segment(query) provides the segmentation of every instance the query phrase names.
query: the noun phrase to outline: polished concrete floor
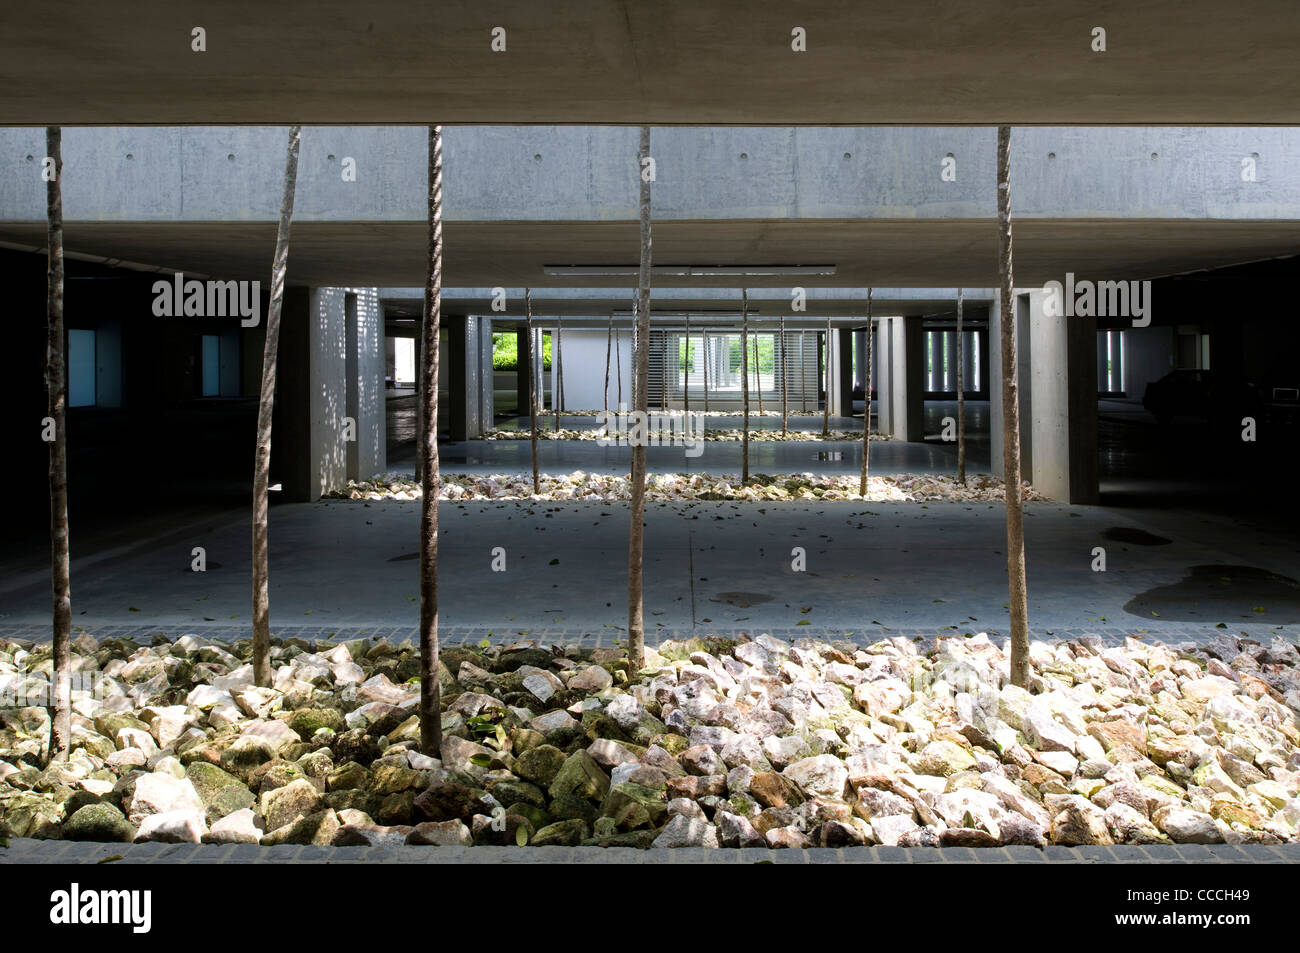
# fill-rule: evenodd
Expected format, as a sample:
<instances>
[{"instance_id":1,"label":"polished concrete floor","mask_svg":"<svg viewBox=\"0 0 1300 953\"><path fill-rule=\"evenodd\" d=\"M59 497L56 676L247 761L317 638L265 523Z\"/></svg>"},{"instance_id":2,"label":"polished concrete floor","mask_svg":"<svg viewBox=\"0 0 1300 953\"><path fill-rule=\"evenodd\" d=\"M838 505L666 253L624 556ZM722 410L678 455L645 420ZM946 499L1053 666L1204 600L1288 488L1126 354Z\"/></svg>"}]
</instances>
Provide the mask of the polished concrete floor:
<instances>
[{"instance_id":1,"label":"polished concrete floor","mask_svg":"<svg viewBox=\"0 0 1300 953\"><path fill-rule=\"evenodd\" d=\"M807 622L813 632L874 626L1006 630L1005 524L1001 505L842 504L651 503L646 512L646 613L650 627L690 624L789 628ZM1186 521L1176 533L1105 507L1076 507L1046 503L1027 506L1026 527L1031 620L1036 631L1120 626L1156 634L1224 624L1236 629L1300 624L1300 558L1293 540L1271 536L1240 537L1229 525ZM628 515L626 504L502 503L443 504L440 511L441 616L446 626L483 625L520 630L561 623L594 631L624 625ZM418 503L327 502L276 506L271 517L271 595L276 623L350 626L413 625L418 617ZM77 555L72 565L74 620L78 625L153 624L172 629L194 623L248 621L250 564L248 514L232 512L226 519L187 526L97 555ZM35 560L0 564L0 625L41 622L49 613L48 567ZM207 573L189 571L193 546L207 550ZM506 572L490 569L495 546L507 552ZM796 546L806 552L807 572L791 568ZM1096 547L1106 550L1106 572L1093 571Z\"/></svg>"},{"instance_id":2,"label":"polished concrete floor","mask_svg":"<svg viewBox=\"0 0 1300 953\"><path fill-rule=\"evenodd\" d=\"M1214 444L1195 421L1160 427L1131 402L1102 402L1099 417L1102 506L1031 504L1026 517L1031 623L1036 633L1112 627L1159 637L1224 626L1261 635L1300 623L1300 521L1287 450L1280 440L1247 449ZM652 629L697 625L822 632L868 627L1006 629L1005 527L1001 505L761 504L650 504L646 519L646 612ZM249 618L248 452L242 431L213 410L214 427L159 445L160 467L115 470L120 445L110 431L101 431L98 458L79 440L72 466L73 618L78 625L243 625ZM484 626L518 632L541 626L616 633L624 622L628 512L625 505L485 503L442 506L442 618L447 627ZM413 625L416 618L417 504L332 502L273 505L271 518L272 617L277 625ZM48 537L41 524L45 493L37 480L25 489L31 505L19 506L0 547L0 627L45 624L49 617ZM857 471L859 444L752 444L754 471ZM937 439L938 423L953 407L937 402L926 407L929 437L923 444L873 443L875 472L951 470L953 447ZM521 471L527 468L527 442L476 442L443 446L445 471ZM626 451L583 442L542 442L543 468L626 472ZM652 448L651 466L661 470L738 471L738 445L713 443L691 461L677 448ZM987 405L972 404L972 471L987 468ZM508 552L506 573L492 573L490 550L499 545ZM206 549L208 572L189 572L194 546ZM807 551L807 573L791 570L793 548ZM1106 549L1106 572L1092 571L1097 547Z\"/></svg>"},{"instance_id":3,"label":"polished concrete floor","mask_svg":"<svg viewBox=\"0 0 1300 953\"><path fill-rule=\"evenodd\" d=\"M873 441L871 448L872 470L877 473L956 473L956 444L940 440L944 417L956 415L956 401L926 403L925 442ZM756 473L859 473L861 463L861 441L750 442L750 471ZM527 418L504 417L495 423L499 429L520 431L520 440L446 442L440 446L441 466L449 472L484 473L523 472L532 469ZM627 447L600 447L593 441L555 441L540 439L539 466L545 472L628 473L630 463ZM650 473L694 472L716 474L741 472L743 451L740 442L706 442L699 456L688 456L684 447L647 447L647 465ZM389 469L394 472L413 474L415 459L414 404L405 398L389 404ZM967 466L970 473L989 472L988 402L968 401L965 409L968 432ZM823 420L821 415L790 415L789 429L821 432ZM595 429L602 423L596 417L560 415L561 429ZM743 421L739 416L707 417L708 429L739 429ZM844 431L862 430L862 417L830 417L830 428ZM780 429L780 418L753 416L751 428ZM554 430L555 416L538 416L539 431Z\"/></svg>"}]
</instances>

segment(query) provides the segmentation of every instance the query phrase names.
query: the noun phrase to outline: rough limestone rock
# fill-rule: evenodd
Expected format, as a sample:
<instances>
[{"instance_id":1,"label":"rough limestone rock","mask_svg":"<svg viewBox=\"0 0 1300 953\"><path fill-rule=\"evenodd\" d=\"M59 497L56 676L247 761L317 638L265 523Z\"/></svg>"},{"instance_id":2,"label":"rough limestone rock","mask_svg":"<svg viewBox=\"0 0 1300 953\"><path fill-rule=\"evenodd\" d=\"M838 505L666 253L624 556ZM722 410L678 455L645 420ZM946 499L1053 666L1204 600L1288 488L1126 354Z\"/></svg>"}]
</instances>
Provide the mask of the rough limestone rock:
<instances>
[{"instance_id":1,"label":"rough limestone rock","mask_svg":"<svg viewBox=\"0 0 1300 953\"><path fill-rule=\"evenodd\" d=\"M237 811L212 824L209 830L201 836L201 842L209 844L258 844L264 831L256 825L256 816L251 809L245 808Z\"/></svg>"},{"instance_id":2,"label":"rough limestone rock","mask_svg":"<svg viewBox=\"0 0 1300 953\"><path fill-rule=\"evenodd\" d=\"M410 831L406 839L406 844L433 846L469 846L474 842L470 830L461 820L423 822L414 826Z\"/></svg>"},{"instance_id":3,"label":"rough limestone rock","mask_svg":"<svg viewBox=\"0 0 1300 953\"><path fill-rule=\"evenodd\" d=\"M164 772L156 772L138 777L130 794L122 800L129 821L138 826L146 816L185 810L204 811L204 806L193 785L188 779L178 779Z\"/></svg>"},{"instance_id":4,"label":"rough limestone rock","mask_svg":"<svg viewBox=\"0 0 1300 953\"><path fill-rule=\"evenodd\" d=\"M844 794L848 778L848 771L842 759L828 754L801 759L789 766L781 773L807 793L832 798L841 798Z\"/></svg>"},{"instance_id":5,"label":"rough limestone rock","mask_svg":"<svg viewBox=\"0 0 1300 953\"><path fill-rule=\"evenodd\" d=\"M1164 806L1154 812L1152 819L1156 827L1176 843L1211 844L1224 842L1224 836L1212 817L1207 813L1200 812L1172 806Z\"/></svg>"},{"instance_id":6,"label":"rough limestone rock","mask_svg":"<svg viewBox=\"0 0 1300 953\"><path fill-rule=\"evenodd\" d=\"M134 839L135 828L117 808L107 803L97 803L80 807L63 825L63 837L68 840L102 842L129 842Z\"/></svg>"},{"instance_id":7,"label":"rough limestone rock","mask_svg":"<svg viewBox=\"0 0 1300 953\"><path fill-rule=\"evenodd\" d=\"M920 774L947 777L960 771L967 770L975 766L975 759L967 749L949 740L936 740L925 746L916 760L916 771Z\"/></svg>"},{"instance_id":8,"label":"rough limestone rock","mask_svg":"<svg viewBox=\"0 0 1300 953\"><path fill-rule=\"evenodd\" d=\"M610 778L584 749L569 756L562 765L551 784L549 790L550 796L554 798L563 795L574 795L593 801L602 801L609 792Z\"/></svg>"},{"instance_id":9,"label":"rough limestone rock","mask_svg":"<svg viewBox=\"0 0 1300 953\"><path fill-rule=\"evenodd\" d=\"M308 779L298 779L285 786L274 789L262 795L260 801L259 812L266 820L268 831L274 831L292 822L298 817L313 814L320 810L323 802L321 792Z\"/></svg>"},{"instance_id":10,"label":"rough limestone rock","mask_svg":"<svg viewBox=\"0 0 1300 953\"><path fill-rule=\"evenodd\" d=\"M135 836L135 842L192 843L200 843L202 837L208 828L202 812L197 810L178 810L169 812L149 815L143 819Z\"/></svg>"},{"instance_id":11,"label":"rough limestone rock","mask_svg":"<svg viewBox=\"0 0 1300 953\"><path fill-rule=\"evenodd\" d=\"M677 815L672 818L654 840L651 845L656 848L701 847L715 848L719 846L717 830L714 826L703 820Z\"/></svg>"}]
</instances>

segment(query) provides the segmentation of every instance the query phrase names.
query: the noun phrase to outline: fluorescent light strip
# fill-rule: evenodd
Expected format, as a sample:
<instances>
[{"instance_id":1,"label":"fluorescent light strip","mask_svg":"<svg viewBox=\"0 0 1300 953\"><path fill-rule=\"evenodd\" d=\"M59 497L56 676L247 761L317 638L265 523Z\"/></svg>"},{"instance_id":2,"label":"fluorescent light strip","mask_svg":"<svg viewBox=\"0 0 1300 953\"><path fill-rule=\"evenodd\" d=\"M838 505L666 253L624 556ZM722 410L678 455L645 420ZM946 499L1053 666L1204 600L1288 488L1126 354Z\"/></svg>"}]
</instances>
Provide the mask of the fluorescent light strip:
<instances>
[{"instance_id":1,"label":"fluorescent light strip","mask_svg":"<svg viewBox=\"0 0 1300 953\"><path fill-rule=\"evenodd\" d=\"M812 276L832 276L836 274L836 265L780 265L766 266L748 265L714 266L658 265L651 268L652 275L659 277L753 277ZM543 273L548 276L563 277L634 277L640 272L637 265L543 265Z\"/></svg>"}]
</instances>

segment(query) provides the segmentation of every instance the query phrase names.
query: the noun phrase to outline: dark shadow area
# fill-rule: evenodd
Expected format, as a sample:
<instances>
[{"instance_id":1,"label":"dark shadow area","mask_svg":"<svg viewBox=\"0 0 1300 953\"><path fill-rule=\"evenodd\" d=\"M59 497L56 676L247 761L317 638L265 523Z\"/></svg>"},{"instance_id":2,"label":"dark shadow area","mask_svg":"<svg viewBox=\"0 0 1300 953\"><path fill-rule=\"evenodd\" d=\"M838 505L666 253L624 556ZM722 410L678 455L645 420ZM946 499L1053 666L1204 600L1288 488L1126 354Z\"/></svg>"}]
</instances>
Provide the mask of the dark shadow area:
<instances>
[{"instance_id":1,"label":"dark shadow area","mask_svg":"<svg viewBox=\"0 0 1300 953\"><path fill-rule=\"evenodd\" d=\"M1228 625L1242 621L1279 625L1300 622L1300 584L1294 579L1255 567L1235 565L1198 565L1189 568L1185 577L1176 583L1151 589L1131 599L1124 607L1127 613L1149 619L1153 618L1200 623L1222 621Z\"/></svg>"}]
</instances>

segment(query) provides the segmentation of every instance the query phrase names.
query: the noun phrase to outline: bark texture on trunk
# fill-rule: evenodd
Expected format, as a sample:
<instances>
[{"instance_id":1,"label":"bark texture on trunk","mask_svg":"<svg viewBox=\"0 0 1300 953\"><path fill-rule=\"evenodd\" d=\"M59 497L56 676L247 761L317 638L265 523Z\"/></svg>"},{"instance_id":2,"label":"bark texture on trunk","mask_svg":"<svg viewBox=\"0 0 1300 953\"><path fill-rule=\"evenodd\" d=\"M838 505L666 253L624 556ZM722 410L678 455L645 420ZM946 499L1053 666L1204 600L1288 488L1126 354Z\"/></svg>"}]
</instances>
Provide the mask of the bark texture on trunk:
<instances>
[{"instance_id":1,"label":"bark texture on trunk","mask_svg":"<svg viewBox=\"0 0 1300 953\"><path fill-rule=\"evenodd\" d=\"M49 755L51 760L67 758L71 741L71 681L70 658L71 604L66 447L66 360L64 346L64 272L61 137L61 127L48 127L46 131L47 155L53 162L53 177L47 181L47 348L45 374L47 397L47 414L53 426L53 440L49 442L49 473L52 606L53 679L52 719Z\"/></svg>"},{"instance_id":2,"label":"bark texture on trunk","mask_svg":"<svg viewBox=\"0 0 1300 953\"><path fill-rule=\"evenodd\" d=\"M425 422L420 450L423 467L420 536L420 723L422 752L432 757L439 757L442 741L439 681L438 590L438 502L440 487L439 455L437 437L440 309L441 301L443 240L442 232L443 162L441 125L429 126L428 153L428 234L427 269L424 298L423 351L425 363L420 412Z\"/></svg>"},{"instance_id":3,"label":"bark texture on trunk","mask_svg":"<svg viewBox=\"0 0 1300 953\"><path fill-rule=\"evenodd\" d=\"M607 334L607 347L603 394L604 396L604 410L606 414L606 420L608 426L608 414L609 410L608 391L608 387L610 379L610 365L612 350L613 328L613 315L611 311Z\"/></svg>"},{"instance_id":4,"label":"bark texture on trunk","mask_svg":"<svg viewBox=\"0 0 1300 953\"><path fill-rule=\"evenodd\" d=\"M562 330L562 319L557 317L557 325L553 340L552 368L553 372L553 392L554 430L558 431L560 427L560 417L563 400L563 372L561 356Z\"/></svg>"},{"instance_id":5,"label":"bark texture on trunk","mask_svg":"<svg viewBox=\"0 0 1300 953\"><path fill-rule=\"evenodd\" d=\"M964 411L965 407L964 394L965 383L964 378L964 342L963 319L963 289L958 288L957 297L956 340L956 378L957 400L957 481L964 486L966 482L966 448Z\"/></svg>"},{"instance_id":6,"label":"bark texture on trunk","mask_svg":"<svg viewBox=\"0 0 1300 953\"><path fill-rule=\"evenodd\" d=\"M1027 688L1029 675L1029 646L1022 504L1017 355L1010 190L1010 127L1000 126L998 130L998 200L1001 352L1003 369L1002 393L1005 494L1011 654L1010 671L1012 684Z\"/></svg>"},{"instance_id":7,"label":"bark texture on trunk","mask_svg":"<svg viewBox=\"0 0 1300 953\"><path fill-rule=\"evenodd\" d=\"M749 477L749 410L748 341L747 290L742 288L741 366L742 374L741 386L743 409L742 438L742 482L748 483Z\"/></svg>"},{"instance_id":8,"label":"bark texture on trunk","mask_svg":"<svg viewBox=\"0 0 1300 953\"><path fill-rule=\"evenodd\" d=\"M253 572L252 591L253 651L254 680L256 685L266 688L271 684L269 606L268 506L272 427L280 329L301 137L301 126L294 125L289 132L282 200L273 264L271 292L268 312L258 413L253 498L252 555Z\"/></svg>"},{"instance_id":9,"label":"bark texture on trunk","mask_svg":"<svg viewBox=\"0 0 1300 953\"><path fill-rule=\"evenodd\" d=\"M531 306L531 289L525 288L526 322L526 336L527 340L526 355L529 384L529 409L532 475L534 494L539 493L538 432L538 421L537 369L535 365L534 345L535 338Z\"/></svg>"},{"instance_id":10,"label":"bark texture on trunk","mask_svg":"<svg viewBox=\"0 0 1300 953\"><path fill-rule=\"evenodd\" d=\"M822 435L824 439L829 436L829 406L832 387L831 352L832 330L830 317L828 315L825 336L825 345L824 349L825 371L824 376L825 394Z\"/></svg>"},{"instance_id":11,"label":"bark texture on trunk","mask_svg":"<svg viewBox=\"0 0 1300 953\"><path fill-rule=\"evenodd\" d=\"M865 336L864 375L864 427L860 481L860 495L866 498L869 473L870 428L871 419L872 363L873 334L872 319L872 289L868 287L867 308L867 328Z\"/></svg>"},{"instance_id":12,"label":"bark texture on trunk","mask_svg":"<svg viewBox=\"0 0 1300 953\"><path fill-rule=\"evenodd\" d=\"M637 330L634 354L634 391L636 399L635 411L648 412L649 339L650 323L650 288L652 253L651 222L651 189L645 173L650 152L650 127L641 126L638 169L639 181L640 259L636 320ZM632 449L630 522L628 574L628 639L629 659L634 671L644 667L645 661L643 602L643 572L646 451L645 440L635 442Z\"/></svg>"},{"instance_id":13,"label":"bark texture on trunk","mask_svg":"<svg viewBox=\"0 0 1300 953\"><path fill-rule=\"evenodd\" d=\"M785 317L783 313L780 318L780 354L781 366L780 370L781 380L781 399L782 433L784 437L788 432L788 401L787 397L788 383L788 366L786 350L786 334Z\"/></svg>"}]
</instances>

